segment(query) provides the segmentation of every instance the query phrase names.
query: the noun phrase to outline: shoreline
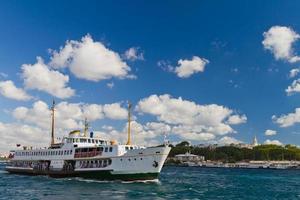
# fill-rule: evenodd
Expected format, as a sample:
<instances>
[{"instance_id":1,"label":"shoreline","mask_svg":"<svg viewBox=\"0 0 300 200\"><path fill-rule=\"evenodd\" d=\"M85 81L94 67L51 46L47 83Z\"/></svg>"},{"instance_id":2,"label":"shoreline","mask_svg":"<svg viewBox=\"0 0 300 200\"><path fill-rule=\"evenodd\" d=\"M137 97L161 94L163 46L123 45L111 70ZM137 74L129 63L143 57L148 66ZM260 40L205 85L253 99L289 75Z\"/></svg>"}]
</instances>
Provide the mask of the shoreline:
<instances>
[{"instance_id":1,"label":"shoreline","mask_svg":"<svg viewBox=\"0 0 300 200\"><path fill-rule=\"evenodd\" d=\"M273 169L277 170L279 169L283 170L290 169L299 170L300 168L300 161L256 161L242 162L230 163L226 163L215 161L204 161L198 162L186 161L188 162L170 163L166 163L165 166L170 166L187 167L191 167L212 168L224 168L245 169Z\"/></svg>"}]
</instances>

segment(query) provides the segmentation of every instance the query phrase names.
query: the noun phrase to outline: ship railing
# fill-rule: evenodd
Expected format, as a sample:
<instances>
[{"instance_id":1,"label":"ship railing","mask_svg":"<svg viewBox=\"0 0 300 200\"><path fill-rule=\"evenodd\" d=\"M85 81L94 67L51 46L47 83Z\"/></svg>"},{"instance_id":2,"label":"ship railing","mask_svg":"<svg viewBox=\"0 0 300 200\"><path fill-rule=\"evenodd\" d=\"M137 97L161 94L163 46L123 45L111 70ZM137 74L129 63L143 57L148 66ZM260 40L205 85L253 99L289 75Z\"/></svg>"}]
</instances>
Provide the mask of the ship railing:
<instances>
[{"instance_id":1,"label":"ship railing","mask_svg":"<svg viewBox=\"0 0 300 200\"><path fill-rule=\"evenodd\" d=\"M100 151L94 151L90 152L81 152L75 153L74 158L81 158L92 157L96 156L101 155L102 152Z\"/></svg>"}]
</instances>

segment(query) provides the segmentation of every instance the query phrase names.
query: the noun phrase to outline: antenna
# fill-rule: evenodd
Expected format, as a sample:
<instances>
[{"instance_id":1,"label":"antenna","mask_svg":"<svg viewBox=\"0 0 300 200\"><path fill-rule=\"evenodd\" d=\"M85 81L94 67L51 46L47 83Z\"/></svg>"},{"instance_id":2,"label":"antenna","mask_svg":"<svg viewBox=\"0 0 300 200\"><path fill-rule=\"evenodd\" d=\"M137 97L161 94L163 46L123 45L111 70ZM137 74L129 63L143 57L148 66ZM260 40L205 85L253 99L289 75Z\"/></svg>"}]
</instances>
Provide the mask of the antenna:
<instances>
[{"instance_id":1,"label":"antenna","mask_svg":"<svg viewBox=\"0 0 300 200\"><path fill-rule=\"evenodd\" d=\"M55 121L54 117L55 119L55 100L53 99L51 110L52 114L51 112L52 119L52 123L51 136L51 146L54 145L55 141L54 140L54 133Z\"/></svg>"},{"instance_id":2,"label":"antenna","mask_svg":"<svg viewBox=\"0 0 300 200\"><path fill-rule=\"evenodd\" d=\"M132 106L130 102L128 100L128 139L126 145L131 145L131 106Z\"/></svg>"},{"instance_id":3,"label":"antenna","mask_svg":"<svg viewBox=\"0 0 300 200\"><path fill-rule=\"evenodd\" d=\"M87 118L85 118L84 129L84 137L87 137L87 133L89 128L89 124L87 120Z\"/></svg>"}]
</instances>

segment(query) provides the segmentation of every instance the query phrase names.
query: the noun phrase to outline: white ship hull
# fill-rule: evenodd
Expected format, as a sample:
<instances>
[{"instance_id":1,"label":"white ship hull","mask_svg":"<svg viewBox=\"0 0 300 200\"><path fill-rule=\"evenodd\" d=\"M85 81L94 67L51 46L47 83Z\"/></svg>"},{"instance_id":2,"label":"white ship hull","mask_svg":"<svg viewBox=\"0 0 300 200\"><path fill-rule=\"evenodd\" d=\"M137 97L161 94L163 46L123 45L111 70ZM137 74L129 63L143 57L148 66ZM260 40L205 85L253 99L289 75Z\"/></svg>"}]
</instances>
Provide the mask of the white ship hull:
<instances>
[{"instance_id":1,"label":"white ship hull","mask_svg":"<svg viewBox=\"0 0 300 200\"><path fill-rule=\"evenodd\" d=\"M133 149L128 151L124 154L119 156L106 156L100 155L87 158L78 158L63 160L59 159L47 160L43 159L44 162L49 162L49 168L37 168L30 165L25 167L23 166L7 166L6 170L11 173L27 174L32 175L48 175L52 177L79 177L104 180L150 180L157 179L171 148L163 146L165 147L152 147L140 149ZM63 165L66 161L74 164L74 167L67 168ZM106 162L106 166L104 165L99 166L98 161L104 161L109 159L109 162ZM29 159L25 161L29 163L32 161L37 162Z\"/></svg>"}]
</instances>

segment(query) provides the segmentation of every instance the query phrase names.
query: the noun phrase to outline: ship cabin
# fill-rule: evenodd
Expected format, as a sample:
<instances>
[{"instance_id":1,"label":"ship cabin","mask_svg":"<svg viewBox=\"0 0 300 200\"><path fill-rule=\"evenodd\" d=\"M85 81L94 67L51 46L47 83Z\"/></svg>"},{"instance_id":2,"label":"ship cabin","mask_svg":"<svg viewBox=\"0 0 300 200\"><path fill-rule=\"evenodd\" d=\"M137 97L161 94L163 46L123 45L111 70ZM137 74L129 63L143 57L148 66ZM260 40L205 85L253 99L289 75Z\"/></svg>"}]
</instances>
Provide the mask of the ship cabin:
<instances>
[{"instance_id":1,"label":"ship cabin","mask_svg":"<svg viewBox=\"0 0 300 200\"><path fill-rule=\"evenodd\" d=\"M14 156L13 160L54 160L61 159L65 160L78 159L84 159L96 157L106 157L119 156L124 154L128 151L136 149L140 149L145 148L140 146L132 145L123 145L119 144L114 140L110 141L95 137L91 133L90 137L83 136L79 131L71 131L68 137L64 137L61 143L57 143L47 148L34 149L31 147L27 147L23 146L23 150L18 150L11 152Z\"/></svg>"}]
</instances>

